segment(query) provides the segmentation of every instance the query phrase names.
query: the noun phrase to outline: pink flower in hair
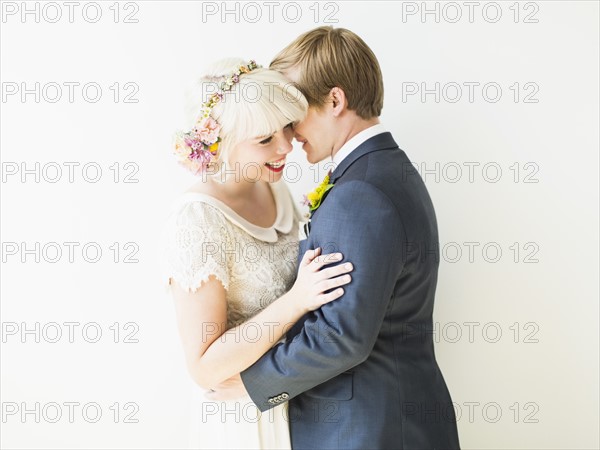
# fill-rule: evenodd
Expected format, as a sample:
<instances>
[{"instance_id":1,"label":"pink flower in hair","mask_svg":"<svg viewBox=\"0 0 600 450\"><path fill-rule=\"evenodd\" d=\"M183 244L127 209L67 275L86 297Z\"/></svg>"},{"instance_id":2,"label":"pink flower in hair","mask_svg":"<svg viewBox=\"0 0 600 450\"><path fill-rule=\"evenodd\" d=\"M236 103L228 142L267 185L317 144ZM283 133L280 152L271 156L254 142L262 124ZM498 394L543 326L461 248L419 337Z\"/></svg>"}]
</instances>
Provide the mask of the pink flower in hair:
<instances>
[{"instance_id":1,"label":"pink flower in hair","mask_svg":"<svg viewBox=\"0 0 600 450\"><path fill-rule=\"evenodd\" d=\"M195 125L194 131L198 136L201 141L210 146L216 142L219 136L221 125L216 122L213 118L209 116L204 118L199 122Z\"/></svg>"}]
</instances>

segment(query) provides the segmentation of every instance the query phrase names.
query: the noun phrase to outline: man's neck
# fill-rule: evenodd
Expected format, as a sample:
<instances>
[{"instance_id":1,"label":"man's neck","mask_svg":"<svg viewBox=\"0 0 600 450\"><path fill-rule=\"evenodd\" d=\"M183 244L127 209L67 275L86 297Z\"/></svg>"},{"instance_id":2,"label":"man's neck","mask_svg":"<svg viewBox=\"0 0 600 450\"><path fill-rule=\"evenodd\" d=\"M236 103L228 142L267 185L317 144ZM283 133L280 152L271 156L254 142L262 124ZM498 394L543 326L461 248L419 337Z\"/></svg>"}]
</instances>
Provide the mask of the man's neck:
<instances>
[{"instance_id":1,"label":"man's neck","mask_svg":"<svg viewBox=\"0 0 600 450\"><path fill-rule=\"evenodd\" d=\"M363 131L368 128L380 123L379 117L375 117L367 120L362 119L355 121L345 134L341 135L344 136L337 142L332 150L331 157L333 158L338 151L343 147L343 145L359 133Z\"/></svg>"}]
</instances>

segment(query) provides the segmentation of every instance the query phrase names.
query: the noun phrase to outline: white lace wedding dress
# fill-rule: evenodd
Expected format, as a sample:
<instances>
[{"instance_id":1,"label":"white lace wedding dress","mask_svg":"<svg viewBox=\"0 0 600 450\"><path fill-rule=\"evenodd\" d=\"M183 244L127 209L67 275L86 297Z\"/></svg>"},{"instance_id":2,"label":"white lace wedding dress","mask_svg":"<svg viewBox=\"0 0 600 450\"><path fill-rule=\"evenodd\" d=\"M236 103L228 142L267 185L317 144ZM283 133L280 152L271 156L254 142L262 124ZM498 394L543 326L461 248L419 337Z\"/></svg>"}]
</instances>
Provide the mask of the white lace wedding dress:
<instances>
[{"instance_id":1,"label":"white lace wedding dress","mask_svg":"<svg viewBox=\"0 0 600 450\"><path fill-rule=\"evenodd\" d=\"M298 226L301 216L284 181L270 184L275 199L277 216L274 226L267 228L259 227L247 221L222 202L208 195L188 192L182 195L175 203L167 224L165 236L166 241L165 278L175 280L181 287L193 291L212 274L221 280L227 292L227 323L228 329L252 317L291 288L295 279L298 253ZM237 401L217 402L205 400L203 389L194 384L191 400L190 448L217 449L225 448L246 449L291 449L289 430L287 403L282 404L262 414L248 396ZM240 336L240 339L253 339L257 336Z\"/></svg>"}]
</instances>

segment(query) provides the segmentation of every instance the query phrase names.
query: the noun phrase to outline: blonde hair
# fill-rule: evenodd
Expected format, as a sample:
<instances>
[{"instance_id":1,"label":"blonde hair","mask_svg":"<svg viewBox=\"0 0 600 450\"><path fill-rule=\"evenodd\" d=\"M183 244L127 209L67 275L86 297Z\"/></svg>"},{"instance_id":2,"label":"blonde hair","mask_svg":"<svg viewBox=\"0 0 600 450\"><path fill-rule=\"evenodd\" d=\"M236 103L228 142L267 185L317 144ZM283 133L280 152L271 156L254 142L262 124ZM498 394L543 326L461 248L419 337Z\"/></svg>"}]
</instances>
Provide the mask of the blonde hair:
<instances>
[{"instance_id":1,"label":"blonde hair","mask_svg":"<svg viewBox=\"0 0 600 450\"><path fill-rule=\"evenodd\" d=\"M307 98L311 106L321 107L325 102L331 89L336 86L343 90L348 102L348 109L353 110L364 120L380 116L383 106L383 80L380 66L373 52L361 38L350 30L328 26L323 26L304 33L280 52L270 64L270 68L282 72L292 69L299 69L299 79L296 85Z\"/></svg>"},{"instance_id":2,"label":"blonde hair","mask_svg":"<svg viewBox=\"0 0 600 450\"><path fill-rule=\"evenodd\" d=\"M288 79L279 72L265 68L258 68L239 76L239 82L235 83L230 90L225 92L223 98L212 110L211 115L222 127L220 133L221 141L216 165L222 170L228 165L231 150L239 143L252 138L271 135L291 122L298 122L304 119L308 106L306 98ZM219 61L210 66L192 89L188 91L188 103L187 110L191 128L201 113L202 104L213 93L219 90L220 83L248 61L237 58L227 58Z\"/></svg>"}]
</instances>

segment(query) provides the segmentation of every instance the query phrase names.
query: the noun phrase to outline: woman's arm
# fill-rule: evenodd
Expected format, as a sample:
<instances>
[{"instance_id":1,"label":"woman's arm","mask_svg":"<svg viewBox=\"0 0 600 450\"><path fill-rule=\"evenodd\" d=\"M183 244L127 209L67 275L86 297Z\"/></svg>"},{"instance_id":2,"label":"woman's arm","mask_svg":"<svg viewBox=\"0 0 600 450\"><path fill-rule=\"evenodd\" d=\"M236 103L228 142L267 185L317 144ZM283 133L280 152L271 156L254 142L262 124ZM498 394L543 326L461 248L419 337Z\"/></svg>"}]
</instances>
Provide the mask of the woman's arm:
<instances>
[{"instance_id":1,"label":"woman's arm","mask_svg":"<svg viewBox=\"0 0 600 450\"><path fill-rule=\"evenodd\" d=\"M212 276L193 293L187 292L174 283L173 288L178 327L183 346L187 367L194 381L203 388L209 389L249 367L271 348L273 344L282 338L291 325L301 318L304 314L340 297L344 294L341 288L327 294L323 292L350 283L350 275L344 275L352 270L351 266L340 265L320 270L325 265L340 261L341 257L336 258L332 255L324 255L318 258L319 250L306 252L302 260L298 278L292 289L249 320L226 331L227 312L226 293L222 283ZM243 338L251 335L250 341Z\"/></svg>"}]
</instances>

